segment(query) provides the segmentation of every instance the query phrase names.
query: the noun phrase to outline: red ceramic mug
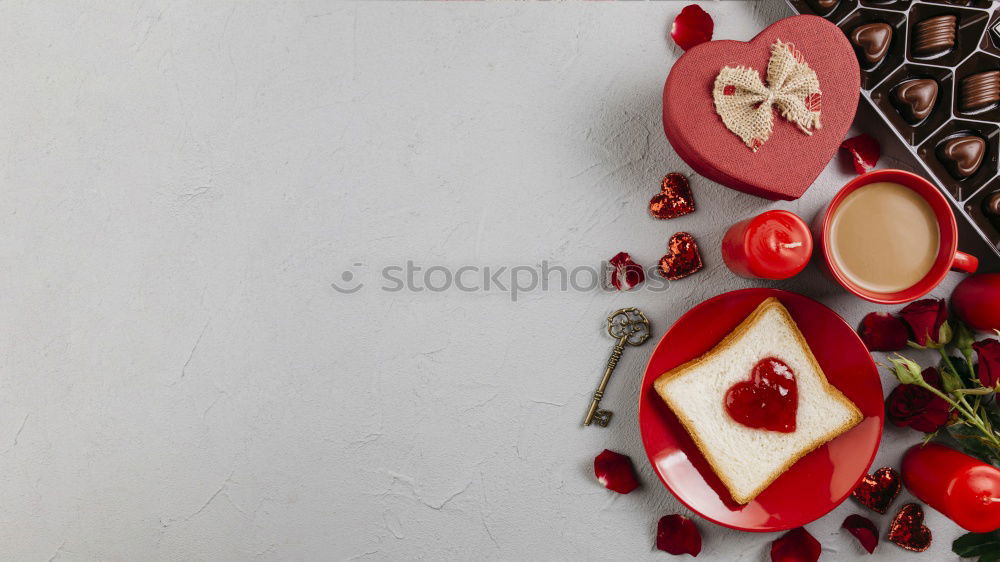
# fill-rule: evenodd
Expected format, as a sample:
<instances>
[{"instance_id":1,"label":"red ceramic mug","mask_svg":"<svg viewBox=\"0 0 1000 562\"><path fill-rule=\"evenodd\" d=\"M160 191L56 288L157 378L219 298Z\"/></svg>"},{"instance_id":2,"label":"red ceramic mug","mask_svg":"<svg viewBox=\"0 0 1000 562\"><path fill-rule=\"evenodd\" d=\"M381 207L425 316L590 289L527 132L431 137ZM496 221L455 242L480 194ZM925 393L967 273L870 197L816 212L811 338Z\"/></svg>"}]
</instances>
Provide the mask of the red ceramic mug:
<instances>
[{"instance_id":1,"label":"red ceramic mug","mask_svg":"<svg viewBox=\"0 0 1000 562\"><path fill-rule=\"evenodd\" d=\"M921 298L940 284L950 270L972 273L978 268L978 258L957 250L958 240L957 223L948 201L928 180L910 172L892 169L880 169L858 176L845 185L817 217L813 226L825 269L833 279L850 292L872 302L884 304L900 304ZM929 204L934 213L939 230L939 245L937 255L929 272L915 284L905 289L887 293L876 292L859 286L851 281L843 272L833 258L830 243L830 232L833 214L846 197L859 188L875 182L890 182L900 184L917 193Z\"/></svg>"}]
</instances>

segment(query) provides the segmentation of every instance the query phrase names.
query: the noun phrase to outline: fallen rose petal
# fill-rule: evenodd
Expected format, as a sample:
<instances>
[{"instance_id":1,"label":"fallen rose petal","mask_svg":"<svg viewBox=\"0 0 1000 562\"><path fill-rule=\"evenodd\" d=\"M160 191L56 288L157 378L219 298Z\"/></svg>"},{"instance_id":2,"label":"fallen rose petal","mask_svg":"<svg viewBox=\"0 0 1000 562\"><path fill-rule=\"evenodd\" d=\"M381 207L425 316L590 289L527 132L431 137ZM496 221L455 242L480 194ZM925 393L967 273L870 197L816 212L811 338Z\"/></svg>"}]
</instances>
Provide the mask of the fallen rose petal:
<instances>
[{"instance_id":1,"label":"fallen rose petal","mask_svg":"<svg viewBox=\"0 0 1000 562\"><path fill-rule=\"evenodd\" d=\"M605 449L594 461L594 467L595 475L600 483L610 490L623 494L628 494L639 486L632 462L628 456Z\"/></svg>"},{"instance_id":2,"label":"fallen rose petal","mask_svg":"<svg viewBox=\"0 0 1000 562\"><path fill-rule=\"evenodd\" d=\"M973 343L972 348L976 351L978 363L977 373L980 383L985 387L994 389L1000 381L1000 341L993 339L988 339Z\"/></svg>"},{"instance_id":3,"label":"fallen rose petal","mask_svg":"<svg viewBox=\"0 0 1000 562\"><path fill-rule=\"evenodd\" d=\"M909 326L915 342L921 346L926 346L928 341L937 342L941 327L947 319L947 306L944 300L924 299L909 304L900 311L899 315Z\"/></svg>"},{"instance_id":4,"label":"fallen rose petal","mask_svg":"<svg viewBox=\"0 0 1000 562\"><path fill-rule=\"evenodd\" d=\"M821 552L821 545L811 534L802 527L798 527L788 532L772 542L770 553L772 562L814 562L818 560Z\"/></svg>"},{"instance_id":5,"label":"fallen rose petal","mask_svg":"<svg viewBox=\"0 0 1000 562\"><path fill-rule=\"evenodd\" d=\"M702 549L702 539L700 533L692 520L680 514L665 515L659 520L657 528L656 545L658 549L674 555L688 554L696 558Z\"/></svg>"},{"instance_id":6,"label":"fallen rose petal","mask_svg":"<svg viewBox=\"0 0 1000 562\"><path fill-rule=\"evenodd\" d=\"M887 313L877 313L873 312L865 316L862 321L859 333L867 348L871 351L897 351L905 348L909 333L907 326L903 321Z\"/></svg>"},{"instance_id":7,"label":"fallen rose petal","mask_svg":"<svg viewBox=\"0 0 1000 562\"><path fill-rule=\"evenodd\" d=\"M675 43L683 49L687 50L694 46L712 39L714 27L714 23L710 15L697 5L687 5L675 18L671 28L671 36Z\"/></svg>"},{"instance_id":8,"label":"fallen rose petal","mask_svg":"<svg viewBox=\"0 0 1000 562\"><path fill-rule=\"evenodd\" d=\"M891 522L887 537L892 542L905 549L917 552L927 551L932 542L932 534L929 528L923 525L924 515L921 506L915 503L911 503L903 506L900 511Z\"/></svg>"},{"instance_id":9,"label":"fallen rose petal","mask_svg":"<svg viewBox=\"0 0 1000 562\"><path fill-rule=\"evenodd\" d=\"M643 267L633 261L630 255L626 252L620 252L608 261L612 267L610 274L610 284L617 290L622 290L623 285L627 289L631 289L641 283L645 280L645 273Z\"/></svg>"},{"instance_id":10,"label":"fallen rose petal","mask_svg":"<svg viewBox=\"0 0 1000 562\"><path fill-rule=\"evenodd\" d=\"M946 424L951 419L951 407L948 402L929 391L915 384L900 384L891 392L886 401L886 415L896 426L909 427L927 433L932 433ZM933 368L927 368L921 374L927 383L940 390L942 383L939 373Z\"/></svg>"},{"instance_id":11,"label":"fallen rose petal","mask_svg":"<svg viewBox=\"0 0 1000 562\"><path fill-rule=\"evenodd\" d=\"M867 134L862 134L845 140L840 146L850 157L855 170L859 175L868 172L874 167L878 160L880 155L880 147L878 143L874 138Z\"/></svg>"},{"instance_id":12,"label":"fallen rose petal","mask_svg":"<svg viewBox=\"0 0 1000 562\"><path fill-rule=\"evenodd\" d=\"M841 526L855 536L865 550L870 554L874 552L878 542L878 530L874 523L869 519L857 514L853 514L846 517Z\"/></svg>"}]
</instances>

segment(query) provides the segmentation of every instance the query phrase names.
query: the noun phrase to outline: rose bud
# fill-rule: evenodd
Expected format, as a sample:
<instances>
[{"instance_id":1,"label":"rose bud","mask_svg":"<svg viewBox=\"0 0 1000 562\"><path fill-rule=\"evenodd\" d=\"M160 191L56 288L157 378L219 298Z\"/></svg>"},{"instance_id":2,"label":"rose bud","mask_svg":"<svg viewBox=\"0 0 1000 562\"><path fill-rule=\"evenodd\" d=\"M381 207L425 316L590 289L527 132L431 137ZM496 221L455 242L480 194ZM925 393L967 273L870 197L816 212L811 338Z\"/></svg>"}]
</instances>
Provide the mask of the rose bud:
<instances>
[{"instance_id":1,"label":"rose bud","mask_svg":"<svg viewBox=\"0 0 1000 562\"><path fill-rule=\"evenodd\" d=\"M976 353L978 362L977 373L980 383L987 388L995 388L1000 382L1000 341L993 339L987 339L974 343L972 346Z\"/></svg>"},{"instance_id":2,"label":"rose bud","mask_svg":"<svg viewBox=\"0 0 1000 562\"><path fill-rule=\"evenodd\" d=\"M915 384L900 384L889 395L886 402L886 414L895 425L902 427L909 427L925 433L932 433L946 424L951 418L951 407L948 402L934 394L930 391ZM922 374L924 380L936 389L941 390L942 382L939 374L935 368L927 368Z\"/></svg>"},{"instance_id":3,"label":"rose bud","mask_svg":"<svg viewBox=\"0 0 1000 562\"><path fill-rule=\"evenodd\" d=\"M887 313L878 313L872 312L863 318L859 332L861 338L870 351L897 351L905 348L908 337L908 329L905 323L899 319Z\"/></svg>"},{"instance_id":4,"label":"rose bud","mask_svg":"<svg viewBox=\"0 0 1000 562\"><path fill-rule=\"evenodd\" d=\"M770 553L772 562L814 562L818 560L821 552L821 544L801 526L786 533L772 543Z\"/></svg>"},{"instance_id":5,"label":"rose bud","mask_svg":"<svg viewBox=\"0 0 1000 562\"><path fill-rule=\"evenodd\" d=\"M702 547L702 539L700 533L692 520L680 514L665 515L659 520L657 528L656 545L658 549L674 555L689 554L694 557L698 556Z\"/></svg>"},{"instance_id":6,"label":"rose bud","mask_svg":"<svg viewBox=\"0 0 1000 562\"><path fill-rule=\"evenodd\" d=\"M948 311L945 300L925 299L909 304L900 311L899 315L910 327L913 337L914 347L921 348L932 347L937 348L949 343L951 336L951 329L947 322Z\"/></svg>"},{"instance_id":7,"label":"rose bud","mask_svg":"<svg viewBox=\"0 0 1000 562\"><path fill-rule=\"evenodd\" d=\"M623 494L628 494L639 486L639 482L635 473L632 462L628 456L605 449L594 461L594 467L595 475L600 483L610 490Z\"/></svg>"},{"instance_id":8,"label":"rose bud","mask_svg":"<svg viewBox=\"0 0 1000 562\"><path fill-rule=\"evenodd\" d=\"M710 15L700 7L692 4L687 6L676 16L671 28L671 37L678 46L685 50L712 39L714 28L714 23Z\"/></svg>"},{"instance_id":9,"label":"rose bud","mask_svg":"<svg viewBox=\"0 0 1000 562\"><path fill-rule=\"evenodd\" d=\"M855 536L863 548L870 554L874 552L878 542L878 530L874 523L869 519L857 514L852 514L843 520L842 527Z\"/></svg>"},{"instance_id":10,"label":"rose bud","mask_svg":"<svg viewBox=\"0 0 1000 562\"><path fill-rule=\"evenodd\" d=\"M645 280L645 272L641 265L635 263L627 252L620 252L613 257L608 261L611 267L610 276L610 284L617 290L622 290L623 286L626 290L631 289L640 284Z\"/></svg>"}]
</instances>

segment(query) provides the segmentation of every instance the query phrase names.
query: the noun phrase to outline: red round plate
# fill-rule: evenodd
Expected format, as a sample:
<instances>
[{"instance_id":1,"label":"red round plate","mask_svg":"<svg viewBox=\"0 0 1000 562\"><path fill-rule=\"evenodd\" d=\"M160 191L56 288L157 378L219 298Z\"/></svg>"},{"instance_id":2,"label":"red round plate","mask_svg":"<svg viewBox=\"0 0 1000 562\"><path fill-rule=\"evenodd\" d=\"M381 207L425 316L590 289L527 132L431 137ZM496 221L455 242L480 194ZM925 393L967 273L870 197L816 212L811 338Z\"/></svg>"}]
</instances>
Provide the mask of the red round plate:
<instances>
[{"instance_id":1,"label":"red round plate","mask_svg":"<svg viewBox=\"0 0 1000 562\"><path fill-rule=\"evenodd\" d=\"M683 315L662 338L649 360L640 391L638 416L643 443L654 470L667 487L681 502L709 521L738 530L765 532L794 528L818 519L846 499L864 476L874 459L881 438L884 416L883 396L878 371L868 351L853 329L829 308L805 296L781 290L760 288L732 291L707 300ZM653 389L653 383L659 375L708 351L743 320L765 299L772 296L778 298L795 320L830 382L847 396L862 412L864 419L855 427L802 458L745 507L736 504L679 421Z\"/></svg>"}]
</instances>

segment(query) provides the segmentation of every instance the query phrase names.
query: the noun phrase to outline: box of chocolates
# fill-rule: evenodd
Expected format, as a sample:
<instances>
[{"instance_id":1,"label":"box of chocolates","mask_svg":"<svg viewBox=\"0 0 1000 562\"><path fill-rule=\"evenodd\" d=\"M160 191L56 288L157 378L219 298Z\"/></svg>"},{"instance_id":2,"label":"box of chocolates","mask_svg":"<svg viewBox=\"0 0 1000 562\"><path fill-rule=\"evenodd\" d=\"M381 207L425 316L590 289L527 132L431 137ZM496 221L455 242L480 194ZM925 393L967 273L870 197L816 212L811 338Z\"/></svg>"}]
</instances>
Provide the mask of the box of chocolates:
<instances>
[{"instance_id":1,"label":"box of chocolates","mask_svg":"<svg viewBox=\"0 0 1000 562\"><path fill-rule=\"evenodd\" d=\"M1000 142L1000 13L990 0L787 0L798 13L817 15L837 24L853 46L861 68L861 97L871 103L942 191L950 198L959 214L964 216L1000 255L1000 176L997 171Z\"/></svg>"}]
</instances>

